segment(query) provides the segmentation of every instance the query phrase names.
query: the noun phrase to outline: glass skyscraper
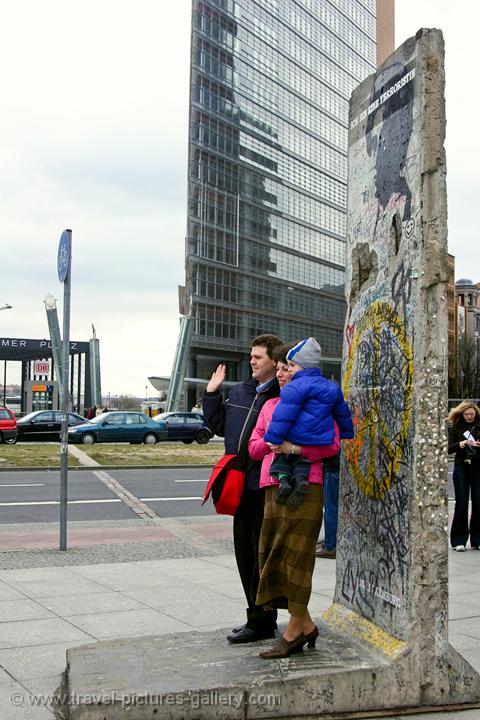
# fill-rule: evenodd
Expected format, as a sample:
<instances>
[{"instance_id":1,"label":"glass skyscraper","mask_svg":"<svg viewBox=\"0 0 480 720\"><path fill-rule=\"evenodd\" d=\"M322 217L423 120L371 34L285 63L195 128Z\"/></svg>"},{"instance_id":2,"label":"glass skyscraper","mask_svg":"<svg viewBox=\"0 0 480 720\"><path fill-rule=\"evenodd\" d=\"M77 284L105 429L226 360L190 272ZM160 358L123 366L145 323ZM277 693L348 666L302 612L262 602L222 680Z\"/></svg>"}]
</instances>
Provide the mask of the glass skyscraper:
<instances>
[{"instance_id":1,"label":"glass skyscraper","mask_svg":"<svg viewBox=\"0 0 480 720\"><path fill-rule=\"evenodd\" d=\"M325 374L339 376L345 308L344 278L346 209L348 105L351 91L376 68L377 0L193 0L190 102L186 287L195 321L188 376L207 378L220 360L227 363L227 380L242 380L249 376L248 359L251 339L263 332L273 332L287 342L314 335L322 346Z\"/></svg>"}]
</instances>

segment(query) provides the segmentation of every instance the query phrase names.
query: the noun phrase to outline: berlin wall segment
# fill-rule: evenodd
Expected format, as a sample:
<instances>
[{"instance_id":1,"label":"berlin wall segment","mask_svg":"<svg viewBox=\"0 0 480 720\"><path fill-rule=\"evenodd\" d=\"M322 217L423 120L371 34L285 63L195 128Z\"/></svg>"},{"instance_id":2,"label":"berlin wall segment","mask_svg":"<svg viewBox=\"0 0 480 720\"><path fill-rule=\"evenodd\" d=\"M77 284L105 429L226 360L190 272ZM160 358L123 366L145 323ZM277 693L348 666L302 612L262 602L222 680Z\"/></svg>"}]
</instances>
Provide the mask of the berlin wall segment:
<instances>
[{"instance_id":1,"label":"berlin wall segment","mask_svg":"<svg viewBox=\"0 0 480 720\"><path fill-rule=\"evenodd\" d=\"M335 602L324 618L337 625L349 615L350 630L357 620L360 628L366 621L393 639L408 659L397 666L398 685L407 682L417 686L416 698L419 703L466 702L480 697L479 675L448 645L447 458L445 424L447 409L447 226L443 36L441 31L423 29L397 49L373 76L368 77L354 92L350 103L346 291L348 305L344 343L344 393L354 416L355 439L344 443Z\"/></svg>"}]
</instances>

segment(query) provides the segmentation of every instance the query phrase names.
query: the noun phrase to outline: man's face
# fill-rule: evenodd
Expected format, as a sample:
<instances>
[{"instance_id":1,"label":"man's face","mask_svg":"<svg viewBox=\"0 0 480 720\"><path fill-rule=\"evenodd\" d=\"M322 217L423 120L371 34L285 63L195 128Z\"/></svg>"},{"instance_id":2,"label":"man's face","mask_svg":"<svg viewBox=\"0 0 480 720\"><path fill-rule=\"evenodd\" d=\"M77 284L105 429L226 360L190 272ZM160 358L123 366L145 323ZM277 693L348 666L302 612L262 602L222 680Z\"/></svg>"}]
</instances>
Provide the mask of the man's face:
<instances>
[{"instance_id":1,"label":"man's face","mask_svg":"<svg viewBox=\"0 0 480 720\"><path fill-rule=\"evenodd\" d=\"M267 349L265 346L254 346L251 348L250 363L252 370L252 377L260 383L260 384L267 381L275 376L276 369L276 365L273 359L268 356Z\"/></svg>"}]
</instances>

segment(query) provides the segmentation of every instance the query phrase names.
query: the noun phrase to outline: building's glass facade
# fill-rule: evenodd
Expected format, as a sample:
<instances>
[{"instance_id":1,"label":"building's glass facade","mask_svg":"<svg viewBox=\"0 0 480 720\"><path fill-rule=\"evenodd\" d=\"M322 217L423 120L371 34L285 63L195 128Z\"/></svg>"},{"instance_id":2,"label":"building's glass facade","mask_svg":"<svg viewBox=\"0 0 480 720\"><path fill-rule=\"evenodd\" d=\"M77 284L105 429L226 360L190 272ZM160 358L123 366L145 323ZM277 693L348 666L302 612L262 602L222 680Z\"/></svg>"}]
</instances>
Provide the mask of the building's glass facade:
<instances>
[{"instance_id":1,"label":"building's glass facade","mask_svg":"<svg viewBox=\"0 0 480 720\"><path fill-rule=\"evenodd\" d=\"M190 106L189 173L186 281L195 323L188 375L206 378L219 361L227 361L228 380L247 378L249 343L259 333L272 332L288 342L312 335L319 340L325 357L336 359L322 368L328 374L339 369L345 311L344 288L348 105L351 92L376 66L376 0L193 0Z\"/></svg>"}]
</instances>

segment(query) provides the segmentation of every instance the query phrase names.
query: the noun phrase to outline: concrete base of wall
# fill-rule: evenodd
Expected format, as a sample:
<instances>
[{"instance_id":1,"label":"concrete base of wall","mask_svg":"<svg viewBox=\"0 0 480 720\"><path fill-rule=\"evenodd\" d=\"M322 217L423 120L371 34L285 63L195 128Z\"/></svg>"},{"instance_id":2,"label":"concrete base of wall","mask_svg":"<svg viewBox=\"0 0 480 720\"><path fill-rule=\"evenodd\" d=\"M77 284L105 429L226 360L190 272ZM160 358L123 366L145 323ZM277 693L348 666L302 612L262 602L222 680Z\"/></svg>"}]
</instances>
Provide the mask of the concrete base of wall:
<instances>
[{"instance_id":1,"label":"concrete base of wall","mask_svg":"<svg viewBox=\"0 0 480 720\"><path fill-rule=\"evenodd\" d=\"M70 720L144 720L250 720L265 718L327 717L335 714L384 709L471 703L480 700L479 676L468 663L451 648L446 650L450 684L436 699L415 683L417 661L405 644L384 634L361 638L361 632L351 631L356 622L335 605L325 614L326 621L318 622L320 634L315 648L282 660L264 660L258 656L259 651L271 645L272 641L236 646L229 645L224 637L228 631L197 632L99 642L67 650L67 677Z\"/></svg>"}]
</instances>

